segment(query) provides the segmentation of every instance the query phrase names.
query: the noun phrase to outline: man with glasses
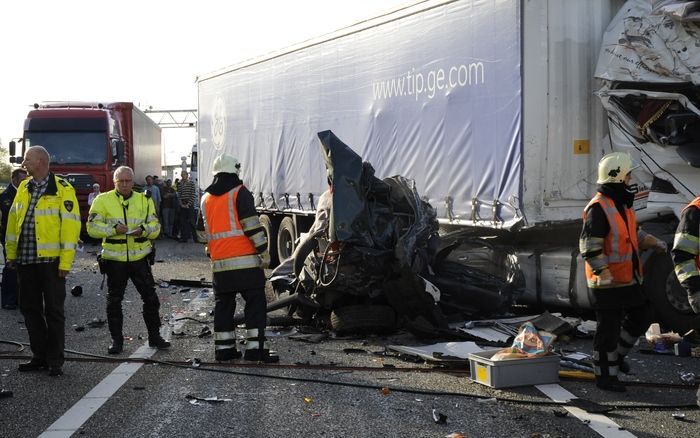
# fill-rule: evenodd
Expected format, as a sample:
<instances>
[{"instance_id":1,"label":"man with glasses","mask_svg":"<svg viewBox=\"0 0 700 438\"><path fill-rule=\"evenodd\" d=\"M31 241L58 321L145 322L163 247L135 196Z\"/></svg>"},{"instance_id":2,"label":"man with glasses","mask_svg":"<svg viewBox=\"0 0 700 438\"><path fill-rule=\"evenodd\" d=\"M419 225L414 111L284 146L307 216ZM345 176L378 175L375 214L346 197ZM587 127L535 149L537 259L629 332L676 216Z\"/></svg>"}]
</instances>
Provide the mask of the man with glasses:
<instances>
[{"instance_id":1,"label":"man with glasses","mask_svg":"<svg viewBox=\"0 0 700 438\"><path fill-rule=\"evenodd\" d=\"M108 354L120 354L123 350L123 314L121 306L128 280L132 281L143 301L143 317L147 328L149 346L166 350L171 344L160 336L161 319L159 314L160 302L155 290L155 283L151 270L152 240L157 238L160 232L160 226L153 201L150 197L133 191L134 181L134 173L130 167L122 166L115 170L113 179L116 189L99 195L93 203L89 213L87 228L90 237L102 239L101 268L107 276L108 291L106 308L108 325L112 341L108 349Z\"/></svg>"}]
</instances>

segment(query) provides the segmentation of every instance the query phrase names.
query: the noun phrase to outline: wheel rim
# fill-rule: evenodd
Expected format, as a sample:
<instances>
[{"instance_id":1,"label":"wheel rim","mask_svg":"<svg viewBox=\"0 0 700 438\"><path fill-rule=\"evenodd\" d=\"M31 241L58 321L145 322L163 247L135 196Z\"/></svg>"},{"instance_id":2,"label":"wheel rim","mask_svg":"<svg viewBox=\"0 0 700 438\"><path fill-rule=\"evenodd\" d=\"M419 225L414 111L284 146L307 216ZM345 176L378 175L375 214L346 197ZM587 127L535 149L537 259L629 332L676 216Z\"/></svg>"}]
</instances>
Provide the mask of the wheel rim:
<instances>
[{"instance_id":1,"label":"wheel rim","mask_svg":"<svg viewBox=\"0 0 700 438\"><path fill-rule=\"evenodd\" d=\"M292 237L289 231L285 230L280 230L280 233L278 237L280 252L282 256L283 254L284 260L292 256L293 250L293 242Z\"/></svg>"}]
</instances>

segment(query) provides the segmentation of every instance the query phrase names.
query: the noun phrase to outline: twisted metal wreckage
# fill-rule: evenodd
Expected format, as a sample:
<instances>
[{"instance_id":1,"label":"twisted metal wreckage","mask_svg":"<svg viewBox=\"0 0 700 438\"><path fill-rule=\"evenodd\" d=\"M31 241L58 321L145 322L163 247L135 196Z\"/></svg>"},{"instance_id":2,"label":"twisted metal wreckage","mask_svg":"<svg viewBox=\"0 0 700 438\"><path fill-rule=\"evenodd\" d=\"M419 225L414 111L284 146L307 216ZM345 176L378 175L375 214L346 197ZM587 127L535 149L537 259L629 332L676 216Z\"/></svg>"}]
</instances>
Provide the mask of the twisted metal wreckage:
<instances>
[{"instance_id":1,"label":"twisted metal wreckage","mask_svg":"<svg viewBox=\"0 0 700 438\"><path fill-rule=\"evenodd\" d=\"M448 323L502 314L507 310L523 287L514 258L506 258L505 277L501 277L456 261L449 256L457 247L473 241L457 235L446 239L439 236L435 212L430 204L421 199L412 181L401 176L380 179L375 176L373 167L328 130L318 133L326 166L329 188L320 198L314 223L308 234L302 237L291 258L284 261L271 274L271 283L282 303L286 305L290 316L341 332L390 331L400 327L421 335L452 335L464 338L469 336L450 328Z\"/></svg>"}]
</instances>

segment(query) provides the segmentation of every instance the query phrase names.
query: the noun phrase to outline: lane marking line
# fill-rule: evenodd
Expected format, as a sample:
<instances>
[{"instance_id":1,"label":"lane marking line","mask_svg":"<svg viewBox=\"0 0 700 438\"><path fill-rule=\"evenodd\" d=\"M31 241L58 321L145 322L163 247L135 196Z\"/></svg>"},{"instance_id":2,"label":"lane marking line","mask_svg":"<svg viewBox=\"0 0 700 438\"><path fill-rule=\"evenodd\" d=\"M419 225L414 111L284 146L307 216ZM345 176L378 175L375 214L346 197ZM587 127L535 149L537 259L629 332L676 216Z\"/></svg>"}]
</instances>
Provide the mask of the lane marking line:
<instances>
[{"instance_id":1,"label":"lane marking line","mask_svg":"<svg viewBox=\"0 0 700 438\"><path fill-rule=\"evenodd\" d=\"M567 406L562 407L582 421L588 421L588 426L603 437L608 438L634 438L636 436L626 430L621 430L619 425L609 418L603 415L589 413L582 409L577 407ZM536 385L534 386L552 400L558 402L567 402L572 399L577 397L573 394L557 384L547 384L543 385Z\"/></svg>"},{"instance_id":2,"label":"lane marking line","mask_svg":"<svg viewBox=\"0 0 700 438\"><path fill-rule=\"evenodd\" d=\"M145 364L142 363L123 363L116 368L74 405L44 431L39 438L56 438L63 437L67 438L76 433L89 418L112 396ZM149 359L158 349L149 347L147 342L135 351L129 358Z\"/></svg>"}]
</instances>

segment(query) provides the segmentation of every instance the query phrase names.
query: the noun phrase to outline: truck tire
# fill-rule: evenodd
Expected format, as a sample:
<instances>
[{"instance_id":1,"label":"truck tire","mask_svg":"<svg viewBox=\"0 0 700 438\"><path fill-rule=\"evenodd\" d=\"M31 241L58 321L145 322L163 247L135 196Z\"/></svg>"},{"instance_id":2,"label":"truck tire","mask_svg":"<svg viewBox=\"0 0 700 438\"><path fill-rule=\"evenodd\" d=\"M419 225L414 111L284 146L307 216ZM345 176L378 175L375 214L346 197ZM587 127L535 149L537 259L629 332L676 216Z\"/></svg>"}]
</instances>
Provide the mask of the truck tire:
<instances>
[{"instance_id":1,"label":"truck tire","mask_svg":"<svg viewBox=\"0 0 700 438\"><path fill-rule=\"evenodd\" d=\"M293 219L289 217L284 217L281 222L277 234L277 240L278 260L281 262L291 257L295 249L296 233L296 228Z\"/></svg>"},{"instance_id":2,"label":"truck tire","mask_svg":"<svg viewBox=\"0 0 700 438\"><path fill-rule=\"evenodd\" d=\"M673 263L669 253L662 254L652 254L644 265L645 272L644 289L654 309L656 320L667 330L675 331L681 335L694 328L700 328L700 315L694 314L687 300L687 293L679 283L673 269Z\"/></svg>"},{"instance_id":3,"label":"truck tire","mask_svg":"<svg viewBox=\"0 0 700 438\"><path fill-rule=\"evenodd\" d=\"M277 251L273 250L272 249L277 240L277 229L273 220L266 214L262 214L259 218L261 224L265 233L267 239L268 245L266 251L270 257L270 268L273 268L279 265L279 261Z\"/></svg>"},{"instance_id":4,"label":"truck tire","mask_svg":"<svg viewBox=\"0 0 700 438\"><path fill-rule=\"evenodd\" d=\"M392 307L384 305L350 305L335 309L331 314L330 320L332 329L339 333L386 333L393 332L396 328L396 314Z\"/></svg>"}]
</instances>

